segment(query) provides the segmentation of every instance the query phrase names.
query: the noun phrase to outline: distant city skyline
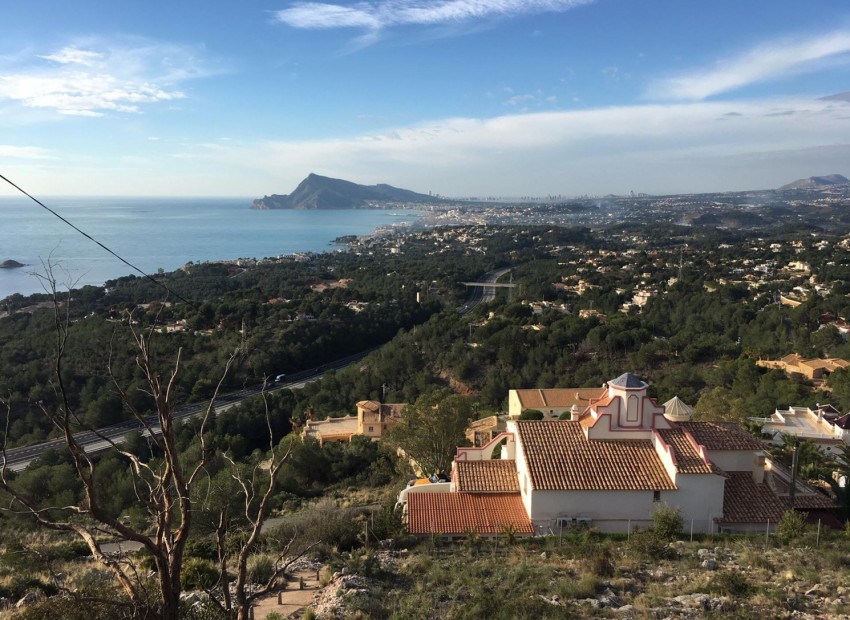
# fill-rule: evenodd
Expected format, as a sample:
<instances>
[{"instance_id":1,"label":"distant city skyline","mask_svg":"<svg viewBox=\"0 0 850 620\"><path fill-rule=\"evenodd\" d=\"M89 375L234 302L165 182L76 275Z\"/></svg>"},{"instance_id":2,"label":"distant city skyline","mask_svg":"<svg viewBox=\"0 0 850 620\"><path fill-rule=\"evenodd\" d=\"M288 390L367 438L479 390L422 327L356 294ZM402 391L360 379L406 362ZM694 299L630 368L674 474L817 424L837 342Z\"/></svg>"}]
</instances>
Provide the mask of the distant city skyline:
<instances>
[{"instance_id":1,"label":"distant city skyline","mask_svg":"<svg viewBox=\"0 0 850 620\"><path fill-rule=\"evenodd\" d=\"M198 2L104 3L98 0L45 0L4 7L5 34L0 44L0 172L35 195L257 196L290 193L310 172L363 184L386 183L414 191L452 197L696 193L774 188L806 176L850 173L850 6L844 0L800 1L556 0L375 0L371 2ZM4 184L0 196L15 194Z\"/></svg>"}]
</instances>

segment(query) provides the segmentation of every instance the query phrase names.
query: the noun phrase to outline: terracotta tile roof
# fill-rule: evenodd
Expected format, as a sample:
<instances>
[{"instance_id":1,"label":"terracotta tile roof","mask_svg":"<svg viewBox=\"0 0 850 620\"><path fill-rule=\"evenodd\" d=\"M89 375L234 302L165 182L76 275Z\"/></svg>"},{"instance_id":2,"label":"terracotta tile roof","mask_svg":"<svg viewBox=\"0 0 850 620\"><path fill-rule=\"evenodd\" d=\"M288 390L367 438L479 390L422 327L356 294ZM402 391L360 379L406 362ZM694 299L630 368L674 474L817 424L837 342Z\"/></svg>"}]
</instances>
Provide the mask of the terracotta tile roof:
<instances>
[{"instance_id":1,"label":"terracotta tile roof","mask_svg":"<svg viewBox=\"0 0 850 620\"><path fill-rule=\"evenodd\" d=\"M709 461L707 464L700 455L696 447L687 436L685 431L680 428L674 428L670 429L656 429L663 441L672 447L676 461L678 473L683 474L699 474L714 473L714 469Z\"/></svg>"},{"instance_id":2,"label":"terracotta tile roof","mask_svg":"<svg viewBox=\"0 0 850 620\"><path fill-rule=\"evenodd\" d=\"M485 460L483 461L456 461L457 475L457 487L458 492L491 493L516 493L520 491L515 460Z\"/></svg>"},{"instance_id":3,"label":"terracotta tile roof","mask_svg":"<svg viewBox=\"0 0 850 620\"><path fill-rule=\"evenodd\" d=\"M539 490L672 490L676 489L650 441L633 439L611 440L586 439L579 423L567 421L518 421L517 427L528 464L532 488Z\"/></svg>"},{"instance_id":4,"label":"terracotta tile roof","mask_svg":"<svg viewBox=\"0 0 850 620\"><path fill-rule=\"evenodd\" d=\"M833 509L838 508L835 502L825 495L817 492L813 494L801 495L795 495L794 507L798 510L810 510Z\"/></svg>"},{"instance_id":5,"label":"terracotta tile roof","mask_svg":"<svg viewBox=\"0 0 850 620\"><path fill-rule=\"evenodd\" d=\"M833 509L837 507L835 502L799 477L796 481L794 508L801 510ZM771 461L772 474L770 481L773 490L784 504L788 503L790 495L790 485L791 471L776 461Z\"/></svg>"},{"instance_id":6,"label":"terracotta tile roof","mask_svg":"<svg viewBox=\"0 0 850 620\"><path fill-rule=\"evenodd\" d=\"M706 422L684 421L671 423L674 427L678 427L689 432L699 444L710 450L730 451L735 450L761 450L765 449L760 441L748 433L739 425L733 422Z\"/></svg>"},{"instance_id":7,"label":"terracotta tile roof","mask_svg":"<svg viewBox=\"0 0 850 620\"><path fill-rule=\"evenodd\" d=\"M533 534L534 530L526 512L519 493L500 494L446 493L420 493L408 495L407 516L409 533L416 535L431 534L458 535L473 532L481 534L502 534L506 527L513 526L517 534Z\"/></svg>"},{"instance_id":8,"label":"terracotta tile roof","mask_svg":"<svg viewBox=\"0 0 850 620\"><path fill-rule=\"evenodd\" d=\"M590 401L600 398L607 392L606 388L598 387L596 388L569 388L547 389L525 389L515 390L523 409L560 408L571 408L574 404L581 410L588 406Z\"/></svg>"},{"instance_id":9,"label":"terracotta tile roof","mask_svg":"<svg viewBox=\"0 0 850 620\"><path fill-rule=\"evenodd\" d=\"M778 498L766 483L756 483L753 479L751 471L744 472L726 472L727 478L725 482L723 510L724 514L720 521L726 523L766 523L768 519L776 524L786 510L786 505Z\"/></svg>"}]
</instances>

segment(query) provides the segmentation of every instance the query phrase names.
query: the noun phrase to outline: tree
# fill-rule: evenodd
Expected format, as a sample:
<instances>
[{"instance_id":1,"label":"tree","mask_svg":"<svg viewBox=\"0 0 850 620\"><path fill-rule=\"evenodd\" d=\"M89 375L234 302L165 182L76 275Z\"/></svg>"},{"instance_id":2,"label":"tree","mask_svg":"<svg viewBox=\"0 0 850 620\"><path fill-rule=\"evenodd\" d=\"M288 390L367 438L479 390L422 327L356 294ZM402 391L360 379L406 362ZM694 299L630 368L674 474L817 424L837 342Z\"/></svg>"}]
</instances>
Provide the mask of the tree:
<instances>
[{"instance_id":1,"label":"tree","mask_svg":"<svg viewBox=\"0 0 850 620\"><path fill-rule=\"evenodd\" d=\"M519 419L522 420L542 420L546 417L544 415L541 411L534 409L526 409L521 412Z\"/></svg>"},{"instance_id":2,"label":"tree","mask_svg":"<svg viewBox=\"0 0 850 620\"><path fill-rule=\"evenodd\" d=\"M449 472L457 446L469 445L465 438L465 431L473 417L474 410L471 398L452 394L445 389L425 394L418 398L414 404L408 405L403 410L401 420L389 429L385 438L390 444L401 449L418 464L422 471L428 473Z\"/></svg>"},{"instance_id":3,"label":"tree","mask_svg":"<svg viewBox=\"0 0 850 620\"><path fill-rule=\"evenodd\" d=\"M179 427L174 415L175 385L182 357L179 349L165 380L158 370L154 355L155 331L132 332L136 363L145 381L145 390L152 404L153 416L140 409L113 372L114 359L111 353L108 370L123 405L146 432L151 450L134 451L143 442L136 440L124 445L86 426L72 404L65 381L64 361L68 348L69 302L62 303L49 269L47 279L52 291L56 342L53 363L57 405L40 403L42 413L61 432L80 492L72 496L37 497L19 483L28 476L17 477L5 467L10 406L7 402L7 421L1 444L3 463L0 467L0 489L7 494L7 511L26 514L40 527L74 534L86 543L94 559L109 570L127 598L110 598L108 602L131 610L135 616L163 620L178 620L184 553L192 528L200 482L208 479L211 452L205 433L213 415L215 399L236 356L235 352L227 359L221 377L198 423L193 450L180 452L178 437ZM273 490L288 451L270 444L269 457L249 468L232 460L228 462L237 491L231 497L243 499L242 544L237 553L236 602L221 607L229 617L246 620L253 598L246 593L245 567L250 553L261 534ZM147 512L147 522L138 527L124 521L110 508L101 468L85 450L76 433L81 430L93 431L129 468L136 497ZM105 555L100 545L105 537L139 543L149 555L156 571L154 589L129 558ZM225 531L232 531L234 523L224 514L220 520ZM229 581L220 581L223 599L229 598Z\"/></svg>"}]
</instances>

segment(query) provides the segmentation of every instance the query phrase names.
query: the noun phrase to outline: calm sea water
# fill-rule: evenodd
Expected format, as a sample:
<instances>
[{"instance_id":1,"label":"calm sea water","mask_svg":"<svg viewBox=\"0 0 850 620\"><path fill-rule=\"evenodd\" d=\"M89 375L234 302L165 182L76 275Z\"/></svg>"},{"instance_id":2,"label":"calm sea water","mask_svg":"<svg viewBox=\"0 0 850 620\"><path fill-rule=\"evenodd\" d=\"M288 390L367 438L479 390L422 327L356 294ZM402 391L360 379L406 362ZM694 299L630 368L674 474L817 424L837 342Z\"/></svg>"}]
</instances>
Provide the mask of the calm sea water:
<instances>
[{"instance_id":1,"label":"calm sea water","mask_svg":"<svg viewBox=\"0 0 850 620\"><path fill-rule=\"evenodd\" d=\"M395 210L262 211L249 209L251 198L176 198L99 198L49 198L42 201L84 231L144 271L151 273L161 268L171 271L190 261L196 262L247 257L261 258L306 251L321 252L335 249L331 240L343 235L365 235L382 226L414 221L421 214L415 211ZM0 263L10 258L28 266L17 269L0 269L0 300L13 293L30 294L43 291L35 272L42 272L42 261L48 260L61 266L78 286L88 284L99 285L107 280L133 273L129 267L28 199L0 197Z\"/></svg>"}]
</instances>

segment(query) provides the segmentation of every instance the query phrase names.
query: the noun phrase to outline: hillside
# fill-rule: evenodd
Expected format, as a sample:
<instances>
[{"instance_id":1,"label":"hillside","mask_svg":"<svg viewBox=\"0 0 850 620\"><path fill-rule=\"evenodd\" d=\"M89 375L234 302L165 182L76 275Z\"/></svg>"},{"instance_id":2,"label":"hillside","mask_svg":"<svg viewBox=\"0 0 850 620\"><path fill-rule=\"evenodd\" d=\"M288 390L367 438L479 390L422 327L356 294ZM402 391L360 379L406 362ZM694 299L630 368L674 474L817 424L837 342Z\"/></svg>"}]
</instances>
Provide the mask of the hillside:
<instances>
[{"instance_id":1,"label":"hillside","mask_svg":"<svg viewBox=\"0 0 850 620\"><path fill-rule=\"evenodd\" d=\"M832 186L833 185L841 185L850 183L848 179L842 175L838 174L833 174L824 176L814 176L794 181L779 188L781 190L806 189L814 189Z\"/></svg>"},{"instance_id":2,"label":"hillside","mask_svg":"<svg viewBox=\"0 0 850 620\"><path fill-rule=\"evenodd\" d=\"M439 198L383 184L369 186L357 184L349 181L325 177L311 173L297 187L290 195L273 195L254 200L251 208L256 209L345 209L377 207L401 203L436 203L443 202Z\"/></svg>"}]
</instances>

